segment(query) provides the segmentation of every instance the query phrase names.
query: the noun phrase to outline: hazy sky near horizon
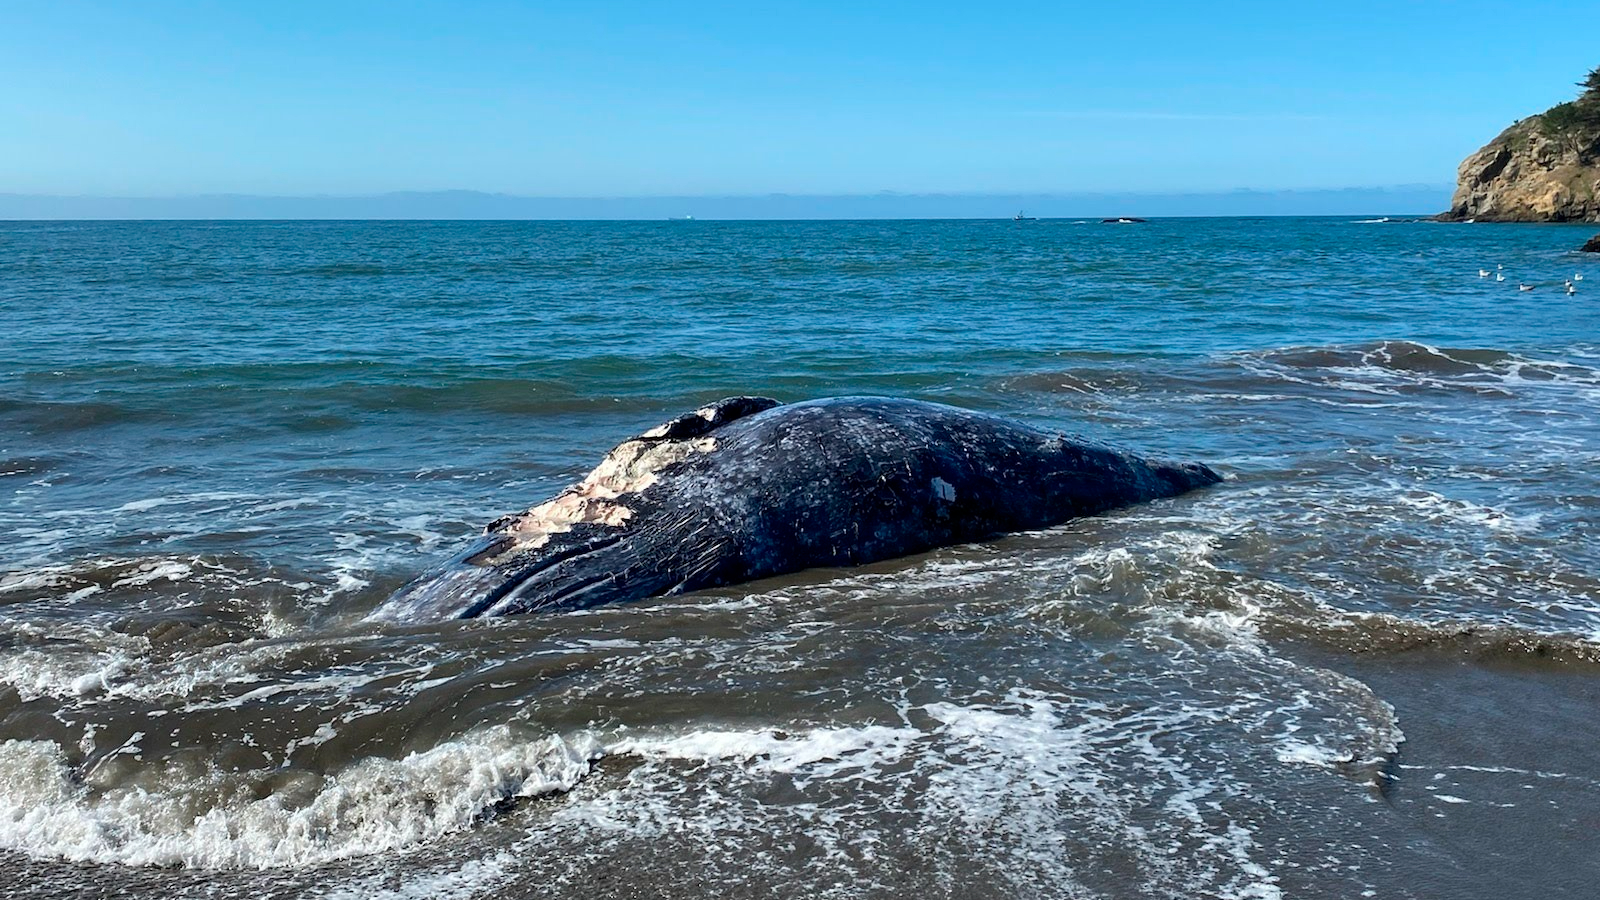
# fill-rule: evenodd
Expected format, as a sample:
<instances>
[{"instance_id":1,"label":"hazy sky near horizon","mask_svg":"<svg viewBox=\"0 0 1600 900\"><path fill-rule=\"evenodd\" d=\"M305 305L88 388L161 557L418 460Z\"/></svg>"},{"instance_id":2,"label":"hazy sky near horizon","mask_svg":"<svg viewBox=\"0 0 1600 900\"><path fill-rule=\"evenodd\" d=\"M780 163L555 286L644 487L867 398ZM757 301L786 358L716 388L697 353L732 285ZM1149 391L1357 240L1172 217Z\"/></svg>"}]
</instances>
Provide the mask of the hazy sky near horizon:
<instances>
[{"instance_id":1,"label":"hazy sky near horizon","mask_svg":"<svg viewBox=\"0 0 1600 900\"><path fill-rule=\"evenodd\" d=\"M787 2L674 4L618 2L109 2L0 3L0 192L113 195L366 193L399 190L465 189L549 196L879 192L1197 191L1450 183L1458 161L1511 122L1576 94L1575 81L1600 61L1574 24L1594 18L1588 2L1100 3Z\"/></svg>"}]
</instances>

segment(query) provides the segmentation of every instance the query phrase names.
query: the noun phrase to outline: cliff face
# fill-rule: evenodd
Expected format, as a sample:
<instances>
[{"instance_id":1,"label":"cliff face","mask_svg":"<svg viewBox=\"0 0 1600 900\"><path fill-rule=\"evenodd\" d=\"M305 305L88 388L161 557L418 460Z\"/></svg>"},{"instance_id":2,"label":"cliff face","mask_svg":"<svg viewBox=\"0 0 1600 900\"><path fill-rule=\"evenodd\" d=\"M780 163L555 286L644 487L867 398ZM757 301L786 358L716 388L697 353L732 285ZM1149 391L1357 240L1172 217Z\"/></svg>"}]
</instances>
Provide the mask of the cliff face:
<instances>
[{"instance_id":1,"label":"cliff face","mask_svg":"<svg viewBox=\"0 0 1600 900\"><path fill-rule=\"evenodd\" d=\"M1551 135L1539 115L1518 122L1461 163L1451 210L1439 217L1446 220L1536 222L1600 221L1600 139L1575 140Z\"/></svg>"}]
</instances>

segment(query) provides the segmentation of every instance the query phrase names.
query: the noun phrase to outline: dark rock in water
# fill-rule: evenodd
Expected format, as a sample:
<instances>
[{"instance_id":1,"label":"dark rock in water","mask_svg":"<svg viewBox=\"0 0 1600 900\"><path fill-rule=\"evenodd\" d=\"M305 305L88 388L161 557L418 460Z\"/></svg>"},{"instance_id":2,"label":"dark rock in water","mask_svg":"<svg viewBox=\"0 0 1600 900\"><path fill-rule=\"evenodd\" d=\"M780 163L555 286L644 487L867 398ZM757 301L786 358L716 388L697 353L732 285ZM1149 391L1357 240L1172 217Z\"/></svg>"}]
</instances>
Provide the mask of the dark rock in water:
<instances>
[{"instance_id":1,"label":"dark rock in water","mask_svg":"<svg viewBox=\"0 0 1600 900\"><path fill-rule=\"evenodd\" d=\"M491 523L482 538L441 567L401 589L372 614L375 619L406 622L573 609L726 585L812 568L859 565L1014 531L1038 528L1216 483L1221 477L1201 464L1151 460L989 415L932 403L877 397L834 398L785 405L763 398L736 396L692 412L620 444L582 481L535 508Z\"/></svg>"},{"instance_id":2,"label":"dark rock in water","mask_svg":"<svg viewBox=\"0 0 1600 900\"><path fill-rule=\"evenodd\" d=\"M1600 253L1600 234L1597 234L1586 242L1581 249L1581 252Z\"/></svg>"}]
</instances>

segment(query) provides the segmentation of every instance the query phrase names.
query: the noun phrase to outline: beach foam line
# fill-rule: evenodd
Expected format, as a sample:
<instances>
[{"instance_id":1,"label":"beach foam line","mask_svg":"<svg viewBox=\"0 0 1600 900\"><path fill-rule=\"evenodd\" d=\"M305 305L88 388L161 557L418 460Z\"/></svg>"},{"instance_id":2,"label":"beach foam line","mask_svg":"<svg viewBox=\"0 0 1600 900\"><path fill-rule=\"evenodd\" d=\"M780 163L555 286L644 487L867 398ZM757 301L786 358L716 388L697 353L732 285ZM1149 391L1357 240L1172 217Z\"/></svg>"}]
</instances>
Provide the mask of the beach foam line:
<instances>
[{"instance_id":1,"label":"beach foam line","mask_svg":"<svg viewBox=\"0 0 1600 900\"><path fill-rule=\"evenodd\" d=\"M587 775L600 749L590 740L567 741L556 736L524 741L505 726L495 726L399 759L366 758L329 777L308 772L226 774L205 763L185 765L169 761L163 768L107 790L93 790L76 777L61 748L52 742L11 740L0 745L0 846L34 855L79 862L220 869L261 869L304 866L409 848L481 822L507 801L568 791Z\"/></svg>"}]
</instances>

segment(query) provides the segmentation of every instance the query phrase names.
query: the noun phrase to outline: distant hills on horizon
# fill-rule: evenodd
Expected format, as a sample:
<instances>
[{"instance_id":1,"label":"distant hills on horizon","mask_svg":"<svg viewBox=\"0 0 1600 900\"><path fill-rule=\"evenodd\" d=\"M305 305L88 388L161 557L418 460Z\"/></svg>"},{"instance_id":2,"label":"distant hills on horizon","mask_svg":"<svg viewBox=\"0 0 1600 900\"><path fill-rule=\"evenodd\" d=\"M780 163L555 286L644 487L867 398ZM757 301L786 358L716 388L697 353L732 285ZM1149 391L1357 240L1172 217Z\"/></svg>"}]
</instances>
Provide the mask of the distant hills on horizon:
<instances>
[{"instance_id":1,"label":"distant hills on horizon","mask_svg":"<svg viewBox=\"0 0 1600 900\"><path fill-rule=\"evenodd\" d=\"M839 194L835 195L776 194L731 196L531 197L463 190L397 192L346 196L280 196L224 194L165 197L105 197L0 193L0 220L168 219L462 219L495 220L838 219L1009 218L1021 210L1033 218L1346 215L1431 215L1449 207L1453 184L1348 189L1166 193Z\"/></svg>"}]
</instances>

